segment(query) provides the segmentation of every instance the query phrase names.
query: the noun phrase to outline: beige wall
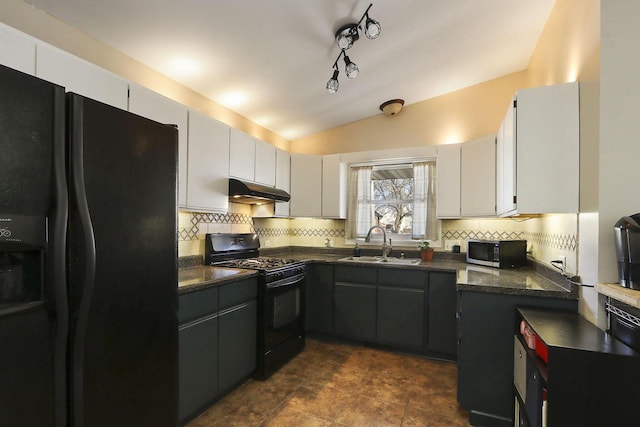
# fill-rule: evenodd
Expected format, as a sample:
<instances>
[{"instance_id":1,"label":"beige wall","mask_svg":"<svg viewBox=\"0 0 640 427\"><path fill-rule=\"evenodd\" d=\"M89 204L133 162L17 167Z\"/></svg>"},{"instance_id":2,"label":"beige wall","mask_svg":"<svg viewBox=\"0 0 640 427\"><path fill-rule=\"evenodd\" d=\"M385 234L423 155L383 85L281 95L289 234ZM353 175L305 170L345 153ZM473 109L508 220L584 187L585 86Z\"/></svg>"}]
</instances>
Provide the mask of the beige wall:
<instances>
[{"instance_id":1,"label":"beige wall","mask_svg":"<svg viewBox=\"0 0 640 427\"><path fill-rule=\"evenodd\" d=\"M464 142L496 132L502 120L515 89L527 86L526 72L520 72L489 81L428 100L407 106L396 117L387 117L381 114L291 142L291 152L314 154L325 154L377 150L389 148L408 147Z\"/></svg>"},{"instance_id":2,"label":"beige wall","mask_svg":"<svg viewBox=\"0 0 640 427\"><path fill-rule=\"evenodd\" d=\"M86 60L125 78L130 81L139 84L203 113L283 149L289 150L290 141L252 122L239 114L220 105L135 60L119 51L76 29L20 0L0 0L0 21L23 32Z\"/></svg>"}]
</instances>

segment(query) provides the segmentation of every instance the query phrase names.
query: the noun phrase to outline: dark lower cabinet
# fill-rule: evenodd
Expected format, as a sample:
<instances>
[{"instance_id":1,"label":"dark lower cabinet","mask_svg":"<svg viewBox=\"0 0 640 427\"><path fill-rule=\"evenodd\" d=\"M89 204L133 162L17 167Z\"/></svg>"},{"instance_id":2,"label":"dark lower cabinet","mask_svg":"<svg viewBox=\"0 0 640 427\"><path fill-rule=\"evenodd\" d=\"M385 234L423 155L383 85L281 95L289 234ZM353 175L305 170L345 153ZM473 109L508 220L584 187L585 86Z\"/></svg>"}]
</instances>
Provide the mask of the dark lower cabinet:
<instances>
[{"instance_id":1,"label":"dark lower cabinet","mask_svg":"<svg viewBox=\"0 0 640 427\"><path fill-rule=\"evenodd\" d=\"M218 315L213 315L179 327L179 407L180 419L199 413L207 407L218 393Z\"/></svg>"},{"instance_id":2,"label":"dark lower cabinet","mask_svg":"<svg viewBox=\"0 0 640 427\"><path fill-rule=\"evenodd\" d=\"M184 425L217 400L251 375L256 365L257 293L257 282L255 278L251 278L179 296L179 410L180 424Z\"/></svg>"},{"instance_id":3,"label":"dark lower cabinet","mask_svg":"<svg viewBox=\"0 0 640 427\"><path fill-rule=\"evenodd\" d=\"M378 286L377 323L377 331L376 342L406 349L423 349L425 340L425 292L424 287L420 289L401 287Z\"/></svg>"},{"instance_id":4,"label":"dark lower cabinet","mask_svg":"<svg viewBox=\"0 0 640 427\"><path fill-rule=\"evenodd\" d=\"M305 324L305 330L309 332L317 332L330 335L333 331L333 284L334 278L332 265L312 264L308 266L306 287Z\"/></svg>"},{"instance_id":5,"label":"dark lower cabinet","mask_svg":"<svg viewBox=\"0 0 640 427\"><path fill-rule=\"evenodd\" d=\"M513 336L517 327L517 320L516 310L518 306L556 309L577 312L577 300L505 294L463 290L458 293L459 310L458 331L459 338L458 349L458 378L457 389L460 406L470 411L469 421L471 425L510 427L514 425L513 354L514 341Z\"/></svg>"},{"instance_id":6,"label":"dark lower cabinet","mask_svg":"<svg viewBox=\"0 0 640 427\"><path fill-rule=\"evenodd\" d=\"M336 335L358 340L370 342L375 341L376 335L376 286L367 284L336 282L334 289L334 331Z\"/></svg>"},{"instance_id":7,"label":"dark lower cabinet","mask_svg":"<svg viewBox=\"0 0 640 427\"><path fill-rule=\"evenodd\" d=\"M455 273L442 272L430 272L429 276L428 299L429 303L428 314L428 351L446 358L455 360L457 353L457 321L456 317L457 305L457 281Z\"/></svg>"},{"instance_id":8,"label":"dark lower cabinet","mask_svg":"<svg viewBox=\"0 0 640 427\"><path fill-rule=\"evenodd\" d=\"M226 393L236 386L253 372L256 366L256 340L257 302L253 300L244 304L220 313L219 318L219 351L218 355L219 365L219 389L221 393Z\"/></svg>"}]
</instances>

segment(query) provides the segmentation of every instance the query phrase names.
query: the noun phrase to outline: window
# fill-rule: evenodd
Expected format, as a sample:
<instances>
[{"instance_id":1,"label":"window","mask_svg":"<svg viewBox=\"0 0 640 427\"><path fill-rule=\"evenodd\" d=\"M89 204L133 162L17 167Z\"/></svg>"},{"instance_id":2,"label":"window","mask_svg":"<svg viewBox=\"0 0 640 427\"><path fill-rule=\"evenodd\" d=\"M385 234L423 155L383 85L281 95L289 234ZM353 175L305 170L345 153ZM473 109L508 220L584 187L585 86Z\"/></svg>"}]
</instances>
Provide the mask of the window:
<instances>
[{"instance_id":1,"label":"window","mask_svg":"<svg viewBox=\"0 0 640 427\"><path fill-rule=\"evenodd\" d=\"M425 240L438 240L437 223L435 215L435 161L422 161L420 162L386 163L351 165L349 177L349 200L347 230L347 237L353 239L364 238L372 226L378 225L385 229L387 237L397 241L406 241L414 239Z\"/></svg>"}]
</instances>

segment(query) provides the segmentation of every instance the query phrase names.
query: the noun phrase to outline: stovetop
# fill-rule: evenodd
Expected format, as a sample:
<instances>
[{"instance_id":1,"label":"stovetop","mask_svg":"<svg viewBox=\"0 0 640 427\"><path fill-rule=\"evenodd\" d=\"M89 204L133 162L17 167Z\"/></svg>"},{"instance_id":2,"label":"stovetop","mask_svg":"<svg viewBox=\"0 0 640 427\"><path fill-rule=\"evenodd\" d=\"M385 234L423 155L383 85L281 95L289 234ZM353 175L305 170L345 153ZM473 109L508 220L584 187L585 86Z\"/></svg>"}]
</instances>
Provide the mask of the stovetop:
<instances>
[{"instance_id":1,"label":"stovetop","mask_svg":"<svg viewBox=\"0 0 640 427\"><path fill-rule=\"evenodd\" d=\"M255 257L257 258L237 259L225 261L216 264L216 266L230 267L250 269L261 270L271 270L295 264L299 264L299 261L289 259L262 257Z\"/></svg>"}]
</instances>

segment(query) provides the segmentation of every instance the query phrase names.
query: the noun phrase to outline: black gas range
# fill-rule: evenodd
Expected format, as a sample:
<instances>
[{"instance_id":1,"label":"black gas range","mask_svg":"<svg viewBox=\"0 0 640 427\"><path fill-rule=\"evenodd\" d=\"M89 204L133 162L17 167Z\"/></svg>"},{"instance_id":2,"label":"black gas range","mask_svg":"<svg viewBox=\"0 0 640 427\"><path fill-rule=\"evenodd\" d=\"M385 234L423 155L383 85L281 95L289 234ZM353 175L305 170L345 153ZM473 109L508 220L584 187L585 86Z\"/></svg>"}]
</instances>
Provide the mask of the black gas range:
<instances>
[{"instance_id":1,"label":"black gas range","mask_svg":"<svg viewBox=\"0 0 640 427\"><path fill-rule=\"evenodd\" d=\"M303 350L305 342L304 333L304 286L307 268L303 262L289 259L264 257L259 256L260 243L257 235L247 233L239 234L217 233L205 235L205 264L220 267L250 269L258 271L257 355L257 366L254 376L259 379L266 379L297 354Z\"/></svg>"}]
</instances>

